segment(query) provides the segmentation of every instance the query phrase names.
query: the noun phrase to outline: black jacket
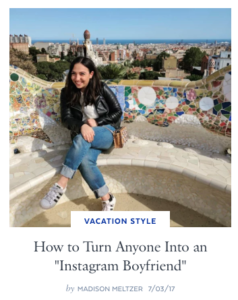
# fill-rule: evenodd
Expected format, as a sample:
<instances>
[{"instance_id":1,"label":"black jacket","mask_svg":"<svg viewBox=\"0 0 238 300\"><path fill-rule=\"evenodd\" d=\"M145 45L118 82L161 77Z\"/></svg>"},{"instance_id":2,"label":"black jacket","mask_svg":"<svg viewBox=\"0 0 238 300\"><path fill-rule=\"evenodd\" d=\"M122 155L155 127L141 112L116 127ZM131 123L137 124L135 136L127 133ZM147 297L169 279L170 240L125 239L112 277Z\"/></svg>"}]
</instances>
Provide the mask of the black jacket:
<instances>
[{"instance_id":1,"label":"black jacket","mask_svg":"<svg viewBox=\"0 0 238 300\"><path fill-rule=\"evenodd\" d=\"M101 86L102 84L101 94L97 98L95 103L95 107L99 117L95 119L99 127L100 126L109 124L117 129L120 127L122 112L120 105L116 97L109 87L104 83L102 81ZM81 126L87 123L86 121L82 121L83 115L82 108L79 102L73 106L67 106L68 99L66 99L65 88L63 88L61 92L60 102L61 104L61 120L63 125L71 131L71 137L75 136L81 132Z\"/></svg>"}]
</instances>

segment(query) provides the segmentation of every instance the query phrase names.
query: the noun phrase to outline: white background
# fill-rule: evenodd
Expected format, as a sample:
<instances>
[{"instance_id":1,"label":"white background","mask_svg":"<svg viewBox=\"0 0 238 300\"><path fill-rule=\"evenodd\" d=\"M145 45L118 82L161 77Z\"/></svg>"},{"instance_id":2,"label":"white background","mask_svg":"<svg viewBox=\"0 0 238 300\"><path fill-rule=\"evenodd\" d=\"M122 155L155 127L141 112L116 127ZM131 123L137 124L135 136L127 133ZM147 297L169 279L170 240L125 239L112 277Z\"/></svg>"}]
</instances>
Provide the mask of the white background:
<instances>
[{"instance_id":1,"label":"white background","mask_svg":"<svg viewBox=\"0 0 238 300\"><path fill-rule=\"evenodd\" d=\"M9 228L9 216L8 155L8 127L8 115L4 113L8 110L8 59L8 48L9 32L6 28L9 21L9 8L2 9L1 18L2 47L1 52L1 82L5 91L2 95L1 134L2 143L1 150L1 164L3 169L1 180L1 272L2 283L0 293L1 299L63 299L110 299L114 297L122 297L126 299L136 298L167 299L237 299L237 269L237 191L235 187L236 179L235 167L237 166L235 139L237 127L233 119L233 181L234 187L232 196L232 228L169 228L169 218L168 213L152 212L115 212L110 216L123 218L140 217L156 218L158 225L85 225L83 218L108 216L108 214L100 212L94 212L74 213L72 217L72 228ZM63 260L67 263L114 263L119 265L119 272L97 272L93 274L77 271L59 271L59 266L55 265L55 260ZM182 271L145 271L141 274L137 271L123 272L123 260L129 260L133 263L144 264L149 259L155 263L176 263L179 259L186 260L186 265L182 265ZM66 290L67 284L71 287L86 286L143 286L144 292L74 292L70 294ZM115 250L120 240L124 244L143 245L161 245L161 252L157 253L116 253ZM96 244L110 244L113 252L105 253L86 253L82 241L92 241ZM61 253L49 252L34 252L34 241L45 241L46 245L65 245ZM189 245L190 252L164 253L165 240L175 245ZM48 7L47 1L35 2L37 3L11 1L11 7L34 7ZM148 292L148 287L153 285L162 286L175 286L174 292ZM193 253L193 246L198 244L207 245L207 253ZM67 253L67 244L76 244L80 246L80 251L75 253ZM215 7L218 1L200 1L200 7ZM236 37L232 35L232 52L236 54ZM192 7L189 1L179 1L180 7ZM103 5L101 0L95 7L113 7L111 2ZM235 96L233 91L233 112L237 107ZM236 68L236 56L233 55L232 68ZM169 5L164 6L176 7L178 3L170 1ZM77 7L79 3L70 1L71 7ZM233 84L235 88L237 76L233 73ZM236 11L234 7L232 15L236 23ZM59 7L59 3L55 1L50 7ZM126 1L120 2L121 7L127 7ZM231 1L226 1L227 7L232 7ZM159 5L150 2L152 8ZM129 7L135 7L131 1ZM90 7L90 2L84 7Z\"/></svg>"}]
</instances>

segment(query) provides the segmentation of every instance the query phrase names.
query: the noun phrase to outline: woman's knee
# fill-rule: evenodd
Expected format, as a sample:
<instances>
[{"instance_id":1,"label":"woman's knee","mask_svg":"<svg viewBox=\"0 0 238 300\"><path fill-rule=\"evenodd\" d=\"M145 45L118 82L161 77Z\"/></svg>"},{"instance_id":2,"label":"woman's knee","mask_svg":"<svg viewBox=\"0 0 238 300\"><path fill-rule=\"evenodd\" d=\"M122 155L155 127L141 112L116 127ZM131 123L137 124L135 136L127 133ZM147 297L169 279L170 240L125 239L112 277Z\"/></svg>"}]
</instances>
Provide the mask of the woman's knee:
<instances>
[{"instance_id":1,"label":"woman's knee","mask_svg":"<svg viewBox=\"0 0 238 300\"><path fill-rule=\"evenodd\" d=\"M82 135L80 134L79 134L75 136L73 140L73 145L77 147L79 147L87 143L84 139Z\"/></svg>"}]
</instances>

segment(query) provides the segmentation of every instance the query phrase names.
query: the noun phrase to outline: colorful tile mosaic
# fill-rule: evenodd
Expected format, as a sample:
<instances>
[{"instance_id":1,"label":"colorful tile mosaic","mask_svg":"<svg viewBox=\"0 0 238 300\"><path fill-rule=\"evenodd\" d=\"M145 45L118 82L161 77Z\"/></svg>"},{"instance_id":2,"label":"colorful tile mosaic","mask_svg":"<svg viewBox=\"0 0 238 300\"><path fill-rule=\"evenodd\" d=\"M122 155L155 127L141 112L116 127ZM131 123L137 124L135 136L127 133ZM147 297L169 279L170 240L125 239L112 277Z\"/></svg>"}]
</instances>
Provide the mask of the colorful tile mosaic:
<instances>
[{"instance_id":1,"label":"colorful tile mosaic","mask_svg":"<svg viewBox=\"0 0 238 300\"><path fill-rule=\"evenodd\" d=\"M213 74L207 78L199 81L186 83L173 81L153 81L148 81L148 87L145 80L140 87L140 80L111 80L105 81L116 96L124 113L123 117L125 122L133 122L138 116L142 115L152 124L165 127L172 123L178 118L186 114L196 116L202 125L209 130L230 137L231 135L231 71L229 66ZM10 120L10 137L11 143L15 142L18 136L24 135L28 135L50 141L49 137L44 135L40 124L38 111L40 111L57 123L60 123L60 91L62 87L62 83L55 83L51 85L55 88L49 87L45 87L46 85L43 81L42 85L30 75L28 76L22 75L22 71L17 68L11 68L9 79L10 82L9 87L10 92L9 103L9 107L11 115Z\"/></svg>"}]
</instances>

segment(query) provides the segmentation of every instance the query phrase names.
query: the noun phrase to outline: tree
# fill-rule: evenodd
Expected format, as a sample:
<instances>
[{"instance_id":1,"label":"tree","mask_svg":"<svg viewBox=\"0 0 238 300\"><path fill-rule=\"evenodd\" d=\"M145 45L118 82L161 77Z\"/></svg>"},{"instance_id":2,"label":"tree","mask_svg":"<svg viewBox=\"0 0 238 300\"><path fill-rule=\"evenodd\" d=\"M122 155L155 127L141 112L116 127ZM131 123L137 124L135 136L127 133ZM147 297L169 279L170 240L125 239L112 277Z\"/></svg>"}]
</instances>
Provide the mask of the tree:
<instances>
[{"instance_id":1,"label":"tree","mask_svg":"<svg viewBox=\"0 0 238 300\"><path fill-rule=\"evenodd\" d=\"M41 51L42 54L47 54L46 50L44 49L46 48L42 48Z\"/></svg>"},{"instance_id":2,"label":"tree","mask_svg":"<svg viewBox=\"0 0 238 300\"><path fill-rule=\"evenodd\" d=\"M58 61L54 63L50 62L38 62L36 65L38 74L44 75L48 81L61 81L63 77L63 72L69 69L70 65L68 62L64 61Z\"/></svg>"},{"instance_id":3,"label":"tree","mask_svg":"<svg viewBox=\"0 0 238 300\"><path fill-rule=\"evenodd\" d=\"M160 53L157 57L153 65L153 69L156 71L160 71L160 70L162 67L163 58L164 60L165 58L170 56L170 54L169 54L164 51Z\"/></svg>"},{"instance_id":4,"label":"tree","mask_svg":"<svg viewBox=\"0 0 238 300\"><path fill-rule=\"evenodd\" d=\"M190 76L187 76L186 79L189 79L191 81L195 81L199 80L203 78L203 76L198 75L194 74Z\"/></svg>"},{"instance_id":5,"label":"tree","mask_svg":"<svg viewBox=\"0 0 238 300\"><path fill-rule=\"evenodd\" d=\"M37 69L37 73L40 74L42 74L46 76L48 80L50 72L51 72L50 65L54 63L46 62L38 62L36 65Z\"/></svg>"},{"instance_id":6,"label":"tree","mask_svg":"<svg viewBox=\"0 0 238 300\"><path fill-rule=\"evenodd\" d=\"M144 71L146 72L141 72L140 75L139 79L152 80L158 80L158 77L161 77L161 74L153 71Z\"/></svg>"},{"instance_id":7,"label":"tree","mask_svg":"<svg viewBox=\"0 0 238 300\"><path fill-rule=\"evenodd\" d=\"M184 66L185 69L189 70L194 66L201 66L202 59L206 54L205 50L203 53L200 49L201 48L193 47L189 48L191 49L187 49L183 60Z\"/></svg>"},{"instance_id":8,"label":"tree","mask_svg":"<svg viewBox=\"0 0 238 300\"><path fill-rule=\"evenodd\" d=\"M47 77L43 74L37 74L37 77L44 80L47 80Z\"/></svg>"},{"instance_id":9,"label":"tree","mask_svg":"<svg viewBox=\"0 0 238 300\"><path fill-rule=\"evenodd\" d=\"M36 73L36 68L32 61L32 56L28 55L23 52L19 51L15 49L10 49L10 64L18 67L33 75L37 74Z\"/></svg>"},{"instance_id":10,"label":"tree","mask_svg":"<svg viewBox=\"0 0 238 300\"><path fill-rule=\"evenodd\" d=\"M37 62L37 54L41 54L41 51L37 49L35 48L37 47L30 47L29 50L29 54L33 57L33 61L36 62Z\"/></svg>"},{"instance_id":11,"label":"tree","mask_svg":"<svg viewBox=\"0 0 238 300\"><path fill-rule=\"evenodd\" d=\"M139 74L136 73L131 71L130 69L124 76L123 79L131 80L134 79L138 79L139 78Z\"/></svg>"},{"instance_id":12,"label":"tree","mask_svg":"<svg viewBox=\"0 0 238 300\"><path fill-rule=\"evenodd\" d=\"M132 62L132 66L136 67L140 67L140 61L139 60L135 60Z\"/></svg>"},{"instance_id":13,"label":"tree","mask_svg":"<svg viewBox=\"0 0 238 300\"><path fill-rule=\"evenodd\" d=\"M61 60L64 60L65 56L63 50L61 53Z\"/></svg>"},{"instance_id":14,"label":"tree","mask_svg":"<svg viewBox=\"0 0 238 300\"><path fill-rule=\"evenodd\" d=\"M110 64L106 66L100 66L97 68L103 80L104 79L122 79L125 75L128 69L122 65L112 64Z\"/></svg>"}]
</instances>

